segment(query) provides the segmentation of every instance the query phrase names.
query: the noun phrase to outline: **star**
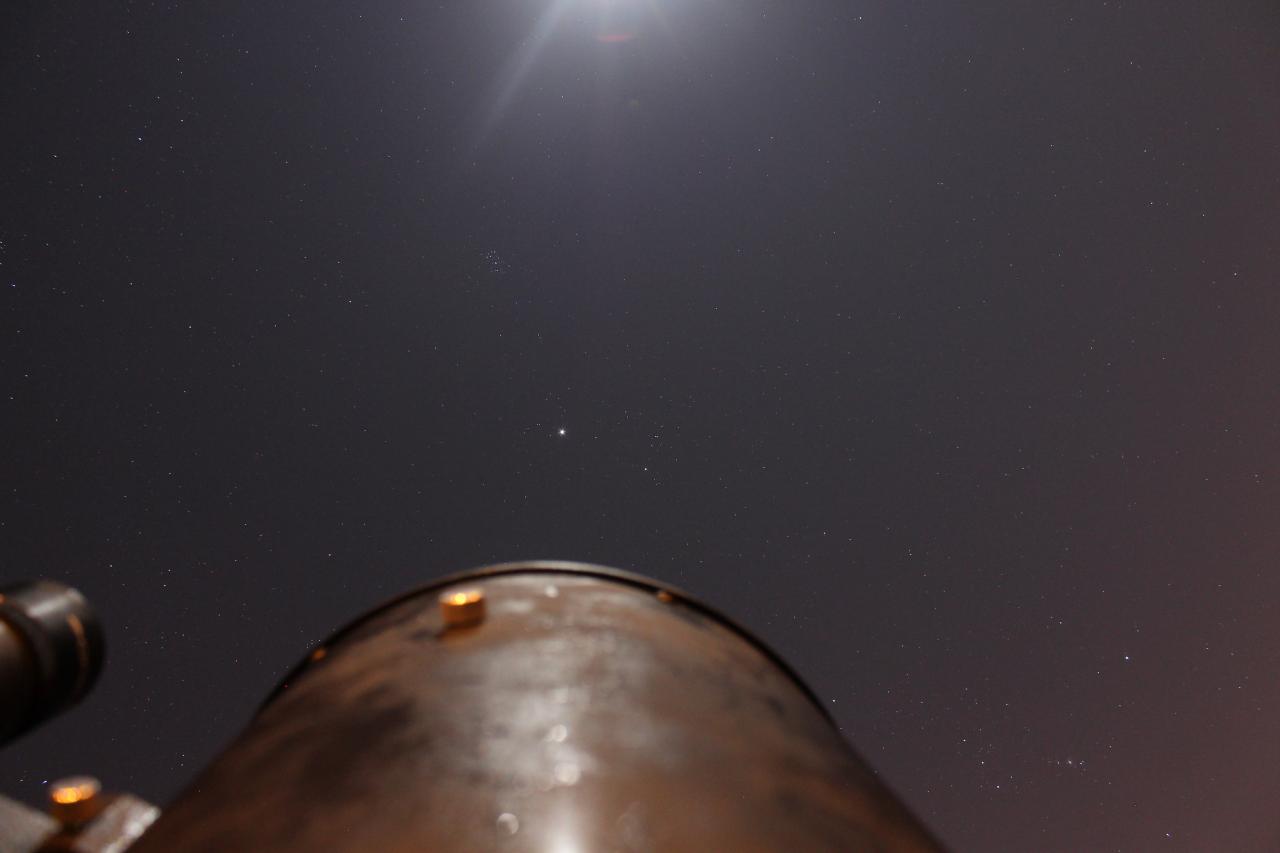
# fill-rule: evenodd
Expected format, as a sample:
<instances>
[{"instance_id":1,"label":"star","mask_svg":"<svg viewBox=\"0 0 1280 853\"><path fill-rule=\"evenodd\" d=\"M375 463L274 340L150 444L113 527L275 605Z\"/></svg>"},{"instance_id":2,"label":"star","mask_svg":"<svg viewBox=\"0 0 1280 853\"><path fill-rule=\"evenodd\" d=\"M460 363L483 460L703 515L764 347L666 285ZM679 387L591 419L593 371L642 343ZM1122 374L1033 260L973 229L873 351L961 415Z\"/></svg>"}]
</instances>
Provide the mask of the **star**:
<instances>
[{"instance_id":1,"label":"star","mask_svg":"<svg viewBox=\"0 0 1280 853\"><path fill-rule=\"evenodd\" d=\"M557 434L562 437L566 436L567 432L565 428L562 427L558 429Z\"/></svg>"}]
</instances>

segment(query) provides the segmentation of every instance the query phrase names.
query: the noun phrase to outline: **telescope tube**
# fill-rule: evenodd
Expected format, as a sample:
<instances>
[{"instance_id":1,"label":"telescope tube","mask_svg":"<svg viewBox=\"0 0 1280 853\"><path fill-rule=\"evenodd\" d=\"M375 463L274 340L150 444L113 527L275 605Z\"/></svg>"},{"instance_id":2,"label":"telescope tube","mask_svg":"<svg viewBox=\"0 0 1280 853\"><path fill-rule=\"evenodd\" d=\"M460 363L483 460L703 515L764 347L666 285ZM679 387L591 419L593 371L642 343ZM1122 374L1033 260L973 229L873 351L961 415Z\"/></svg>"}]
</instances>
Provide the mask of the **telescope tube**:
<instances>
[{"instance_id":1,"label":"telescope tube","mask_svg":"<svg viewBox=\"0 0 1280 853\"><path fill-rule=\"evenodd\" d=\"M942 849L842 738L819 702L786 664L742 628L686 595L637 575L575 563L531 562L493 566L452 577L407 594L353 622L316 648L279 686L243 733L131 849L135 853L163 851L534 851L554 853L617 851L932 851Z\"/></svg>"}]
</instances>

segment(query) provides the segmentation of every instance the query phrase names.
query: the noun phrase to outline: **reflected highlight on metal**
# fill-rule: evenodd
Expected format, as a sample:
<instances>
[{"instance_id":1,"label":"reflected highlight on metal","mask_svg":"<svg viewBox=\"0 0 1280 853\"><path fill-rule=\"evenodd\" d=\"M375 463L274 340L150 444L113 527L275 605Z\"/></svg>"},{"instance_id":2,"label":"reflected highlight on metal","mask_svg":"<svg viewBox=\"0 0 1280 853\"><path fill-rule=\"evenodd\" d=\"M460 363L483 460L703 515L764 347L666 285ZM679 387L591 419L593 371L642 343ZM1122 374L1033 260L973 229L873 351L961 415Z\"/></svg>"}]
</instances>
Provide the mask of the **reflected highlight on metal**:
<instances>
[{"instance_id":1,"label":"reflected highlight on metal","mask_svg":"<svg viewBox=\"0 0 1280 853\"><path fill-rule=\"evenodd\" d=\"M101 798L101 786L96 778L85 776L81 776L58 780L51 785L49 791L49 812L52 817L65 827L76 827L91 821L100 812Z\"/></svg>"},{"instance_id":2,"label":"reflected highlight on metal","mask_svg":"<svg viewBox=\"0 0 1280 853\"><path fill-rule=\"evenodd\" d=\"M474 588L462 590L455 590L444 593L440 598L442 617L446 628L458 628L472 626L480 623L485 618L485 603L483 590Z\"/></svg>"}]
</instances>

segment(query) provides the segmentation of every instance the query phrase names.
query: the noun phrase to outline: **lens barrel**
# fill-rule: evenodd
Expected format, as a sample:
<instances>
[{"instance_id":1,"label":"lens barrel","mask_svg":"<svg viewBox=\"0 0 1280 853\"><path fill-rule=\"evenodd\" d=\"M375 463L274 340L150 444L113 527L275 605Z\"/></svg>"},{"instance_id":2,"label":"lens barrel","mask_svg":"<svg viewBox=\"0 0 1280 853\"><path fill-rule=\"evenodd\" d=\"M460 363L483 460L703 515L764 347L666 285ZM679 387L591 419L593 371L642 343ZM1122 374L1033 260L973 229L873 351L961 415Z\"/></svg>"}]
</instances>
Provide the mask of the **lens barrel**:
<instances>
[{"instance_id":1,"label":"lens barrel","mask_svg":"<svg viewBox=\"0 0 1280 853\"><path fill-rule=\"evenodd\" d=\"M0 745L5 744L80 701L92 687L102 667L105 655L105 642L100 624L89 602L76 590L54 581L38 580L0 589Z\"/></svg>"}]
</instances>

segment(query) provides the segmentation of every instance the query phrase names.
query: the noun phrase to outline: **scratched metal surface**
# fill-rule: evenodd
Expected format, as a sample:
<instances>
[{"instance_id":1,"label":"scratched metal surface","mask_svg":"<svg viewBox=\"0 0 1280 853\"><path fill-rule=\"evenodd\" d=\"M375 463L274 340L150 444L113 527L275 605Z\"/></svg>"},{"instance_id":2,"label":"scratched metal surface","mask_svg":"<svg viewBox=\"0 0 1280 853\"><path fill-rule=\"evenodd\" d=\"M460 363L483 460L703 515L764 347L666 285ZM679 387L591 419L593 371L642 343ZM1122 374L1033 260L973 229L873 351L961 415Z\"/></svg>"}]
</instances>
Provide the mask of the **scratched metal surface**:
<instances>
[{"instance_id":1,"label":"scratched metal surface","mask_svg":"<svg viewBox=\"0 0 1280 853\"><path fill-rule=\"evenodd\" d=\"M664 602L647 590L605 578L570 573L486 576L472 584L485 592L487 616L477 627L445 630L434 592L400 602L341 636L267 705L247 729L132 849L136 851L321 850L344 851L711 851L933 850L935 844L857 757L791 676L740 634L678 598Z\"/></svg>"}]
</instances>

